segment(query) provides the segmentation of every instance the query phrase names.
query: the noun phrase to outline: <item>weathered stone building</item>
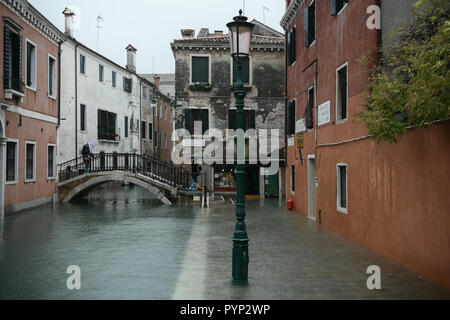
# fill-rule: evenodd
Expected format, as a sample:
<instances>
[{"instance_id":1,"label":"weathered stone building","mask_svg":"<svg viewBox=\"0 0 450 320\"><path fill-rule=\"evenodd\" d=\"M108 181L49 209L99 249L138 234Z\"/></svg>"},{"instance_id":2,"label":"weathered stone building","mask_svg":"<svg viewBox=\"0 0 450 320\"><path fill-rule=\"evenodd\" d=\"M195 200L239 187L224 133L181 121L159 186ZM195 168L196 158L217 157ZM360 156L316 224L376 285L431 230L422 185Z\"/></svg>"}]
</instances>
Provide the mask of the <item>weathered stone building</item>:
<instances>
[{"instance_id":1,"label":"weathered stone building","mask_svg":"<svg viewBox=\"0 0 450 320\"><path fill-rule=\"evenodd\" d=\"M204 27L195 38L195 30L181 30L182 38L175 40L171 45L176 62L176 94L177 106L174 119L176 129L184 128L193 133L194 122L201 121L204 133L209 129L235 129L235 118L236 112L233 85L235 76L233 70L234 63L230 55L229 36L221 31L210 32ZM246 129L280 129L280 157L283 157L284 139L285 99L285 64L284 35L259 22L254 20L254 29L249 60L244 65L244 80L247 93L245 103ZM281 190L283 173L267 178L260 165L247 165L247 194L263 196L267 193L279 196ZM209 166L203 165L203 172L206 172L206 184L209 190L222 191L235 191L234 172L234 165L217 165Z\"/></svg>"}]
</instances>

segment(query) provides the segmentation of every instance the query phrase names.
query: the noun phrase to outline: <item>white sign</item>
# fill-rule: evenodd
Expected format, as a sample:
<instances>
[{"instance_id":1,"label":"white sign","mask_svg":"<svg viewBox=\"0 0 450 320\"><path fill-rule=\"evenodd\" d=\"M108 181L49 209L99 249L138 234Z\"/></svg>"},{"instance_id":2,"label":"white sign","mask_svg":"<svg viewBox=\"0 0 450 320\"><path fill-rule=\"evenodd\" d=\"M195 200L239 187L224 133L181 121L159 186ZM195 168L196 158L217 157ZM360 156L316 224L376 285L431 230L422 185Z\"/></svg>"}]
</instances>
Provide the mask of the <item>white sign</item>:
<instances>
[{"instance_id":1,"label":"white sign","mask_svg":"<svg viewBox=\"0 0 450 320\"><path fill-rule=\"evenodd\" d=\"M331 114L330 101L328 101L318 107L318 125L320 126L325 124L330 123L331 119Z\"/></svg>"},{"instance_id":2,"label":"white sign","mask_svg":"<svg viewBox=\"0 0 450 320\"><path fill-rule=\"evenodd\" d=\"M293 137L291 138L289 138L288 141L288 147L293 147L295 144L295 138Z\"/></svg>"},{"instance_id":3,"label":"white sign","mask_svg":"<svg viewBox=\"0 0 450 320\"><path fill-rule=\"evenodd\" d=\"M201 197L199 196L194 196L193 199L194 202L198 202L201 201Z\"/></svg>"},{"instance_id":4,"label":"white sign","mask_svg":"<svg viewBox=\"0 0 450 320\"><path fill-rule=\"evenodd\" d=\"M183 147L205 147L206 145L206 141L204 140L196 140L186 139L188 140L183 140L182 143Z\"/></svg>"},{"instance_id":5,"label":"white sign","mask_svg":"<svg viewBox=\"0 0 450 320\"><path fill-rule=\"evenodd\" d=\"M307 130L306 125L306 119L305 118L298 120L296 123L296 133L306 132L305 131Z\"/></svg>"}]
</instances>

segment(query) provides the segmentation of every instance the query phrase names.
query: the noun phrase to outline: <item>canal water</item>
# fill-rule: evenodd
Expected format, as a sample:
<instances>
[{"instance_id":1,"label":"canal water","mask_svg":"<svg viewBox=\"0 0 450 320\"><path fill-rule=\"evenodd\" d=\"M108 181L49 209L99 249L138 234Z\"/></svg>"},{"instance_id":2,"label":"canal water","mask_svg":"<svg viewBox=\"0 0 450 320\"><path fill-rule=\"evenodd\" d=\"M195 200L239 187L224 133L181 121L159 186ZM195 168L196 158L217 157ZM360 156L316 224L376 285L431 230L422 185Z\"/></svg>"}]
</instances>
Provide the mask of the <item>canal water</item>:
<instances>
[{"instance_id":1,"label":"canal water","mask_svg":"<svg viewBox=\"0 0 450 320\"><path fill-rule=\"evenodd\" d=\"M0 245L0 299L122 299L168 299L172 297L180 266L183 260L186 243L190 236L196 210L191 207L172 207L163 205L142 188L133 186L127 187L107 187L90 193L90 200L86 199L72 204L51 205L29 211L14 217L6 218ZM66 281L70 275L66 273L68 267L74 265L81 267L82 278L82 291L68 291Z\"/></svg>"}]
</instances>

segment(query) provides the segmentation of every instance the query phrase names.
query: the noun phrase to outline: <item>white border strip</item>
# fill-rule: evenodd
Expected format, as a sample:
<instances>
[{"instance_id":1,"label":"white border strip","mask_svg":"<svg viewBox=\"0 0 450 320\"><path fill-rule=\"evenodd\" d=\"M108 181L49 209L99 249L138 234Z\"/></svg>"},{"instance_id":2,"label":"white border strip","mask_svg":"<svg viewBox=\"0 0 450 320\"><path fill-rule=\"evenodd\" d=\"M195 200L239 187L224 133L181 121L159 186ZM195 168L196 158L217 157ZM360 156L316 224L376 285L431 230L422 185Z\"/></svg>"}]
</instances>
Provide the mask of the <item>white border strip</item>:
<instances>
[{"instance_id":1,"label":"white border strip","mask_svg":"<svg viewBox=\"0 0 450 320\"><path fill-rule=\"evenodd\" d=\"M14 106L7 106L9 107L5 110L8 112L13 112L29 118L35 119L55 124L58 124L58 119L55 117L50 116L37 112L25 109L20 107Z\"/></svg>"}]
</instances>

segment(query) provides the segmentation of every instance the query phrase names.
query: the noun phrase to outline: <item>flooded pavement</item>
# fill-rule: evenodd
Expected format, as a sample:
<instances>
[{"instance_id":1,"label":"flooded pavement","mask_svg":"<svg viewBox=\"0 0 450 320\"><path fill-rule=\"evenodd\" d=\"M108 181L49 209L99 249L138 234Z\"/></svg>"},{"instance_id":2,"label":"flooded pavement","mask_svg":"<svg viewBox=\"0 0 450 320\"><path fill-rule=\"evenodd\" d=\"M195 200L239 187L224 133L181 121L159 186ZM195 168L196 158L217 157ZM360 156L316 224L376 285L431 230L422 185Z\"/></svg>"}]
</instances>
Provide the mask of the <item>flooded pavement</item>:
<instances>
[{"instance_id":1,"label":"flooded pavement","mask_svg":"<svg viewBox=\"0 0 450 320\"><path fill-rule=\"evenodd\" d=\"M251 240L250 247L249 286L238 287L231 285L231 267L232 239L235 220L234 207L219 207L208 209L163 206L144 190L137 187L118 187L93 192L88 200L75 203L43 207L6 219L0 244L0 299L450 299L450 291L334 233L319 227L313 222L295 213L286 211L278 200L248 202L248 232ZM379 265L382 273L382 289L374 291L367 290L367 268L371 265ZM66 284L68 266L77 265L81 270L81 290L68 290Z\"/></svg>"}]
</instances>

